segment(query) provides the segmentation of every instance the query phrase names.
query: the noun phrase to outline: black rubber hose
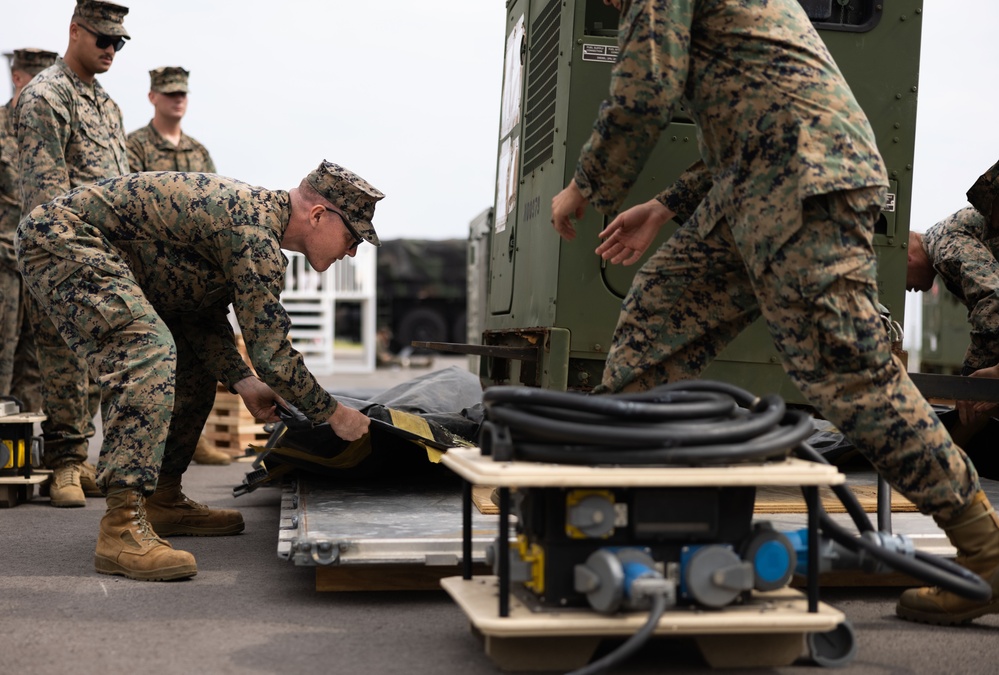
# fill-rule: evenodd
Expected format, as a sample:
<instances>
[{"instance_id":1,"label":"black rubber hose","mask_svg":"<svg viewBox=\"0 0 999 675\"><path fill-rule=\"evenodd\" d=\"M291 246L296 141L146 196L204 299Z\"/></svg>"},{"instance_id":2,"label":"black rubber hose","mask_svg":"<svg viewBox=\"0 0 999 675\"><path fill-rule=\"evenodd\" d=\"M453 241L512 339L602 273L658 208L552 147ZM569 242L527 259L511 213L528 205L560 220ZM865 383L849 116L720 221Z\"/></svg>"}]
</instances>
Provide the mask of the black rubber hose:
<instances>
[{"instance_id":1,"label":"black rubber hose","mask_svg":"<svg viewBox=\"0 0 999 675\"><path fill-rule=\"evenodd\" d=\"M687 422L639 423L623 426L618 422L606 424L604 420L596 418L587 423L550 418L523 407L492 406L486 413L492 421L509 426L514 438L529 440L548 440L561 443L578 443L592 445L626 446L631 445L670 447L677 445L707 445L743 441L757 437L775 428L786 417L783 405L772 400L758 415L724 419L718 418L706 418L698 423Z\"/></svg>"},{"instance_id":2,"label":"black rubber hose","mask_svg":"<svg viewBox=\"0 0 999 675\"><path fill-rule=\"evenodd\" d=\"M598 660L572 672L567 675L593 675L603 672L612 667L619 665L626 659L639 650L652 635L665 611L667 604L665 596L657 593L653 597L648 619L641 629L628 638L621 646Z\"/></svg>"},{"instance_id":3,"label":"black rubber hose","mask_svg":"<svg viewBox=\"0 0 999 675\"><path fill-rule=\"evenodd\" d=\"M876 531L868 516L852 491L844 484L830 486L832 490L846 509L849 515L860 532ZM822 464L830 465L829 461L806 442L802 442L795 448L794 452L799 458Z\"/></svg>"},{"instance_id":4,"label":"black rubber hose","mask_svg":"<svg viewBox=\"0 0 999 675\"><path fill-rule=\"evenodd\" d=\"M947 559L919 551L912 557L882 548L878 544L863 537L856 537L834 521L823 509L820 514L820 529L835 541L854 552L864 551L897 571L908 574L932 585L938 586L970 600L986 601L992 596L991 585L975 573ZM854 523L861 532L876 531L853 492L845 485L830 486L846 508ZM830 463L806 443L802 443L794 451L801 458L820 463Z\"/></svg>"},{"instance_id":5,"label":"black rubber hose","mask_svg":"<svg viewBox=\"0 0 999 675\"><path fill-rule=\"evenodd\" d=\"M579 464L670 464L699 465L771 460L786 457L795 446L813 433L809 417L799 411L789 411L779 396L759 398L730 384L703 381L687 381L663 386L638 394L591 396L521 387L493 387L484 392L483 403L489 422L509 430L517 460Z\"/></svg>"},{"instance_id":6,"label":"black rubber hose","mask_svg":"<svg viewBox=\"0 0 999 675\"><path fill-rule=\"evenodd\" d=\"M646 419L652 420L730 415L737 407L737 403L723 392L707 391L679 391L662 387L636 394L619 394L603 396L591 396L533 388L510 386L495 386L487 389L483 395L483 405L487 408L496 404L514 405L519 407L544 406L556 409L579 411L614 419L627 419L632 421Z\"/></svg>"},{"instance_id":7,"label":"black rubber hose","mask_svg":"<svg viewBox=\"0 0 999 675\"><path fill-rule=\"evenodd\" d=\"M855 551L862 549L895 570L917 578L933 586L937 586L973 601L988 601L992 595L991 585L977 574L947 559L916 550L912 557L882 548L876 543L862 537L853 536L823 512L820 517L820 527L823 532L839 543Z\"/></svg>"}]
</instances>

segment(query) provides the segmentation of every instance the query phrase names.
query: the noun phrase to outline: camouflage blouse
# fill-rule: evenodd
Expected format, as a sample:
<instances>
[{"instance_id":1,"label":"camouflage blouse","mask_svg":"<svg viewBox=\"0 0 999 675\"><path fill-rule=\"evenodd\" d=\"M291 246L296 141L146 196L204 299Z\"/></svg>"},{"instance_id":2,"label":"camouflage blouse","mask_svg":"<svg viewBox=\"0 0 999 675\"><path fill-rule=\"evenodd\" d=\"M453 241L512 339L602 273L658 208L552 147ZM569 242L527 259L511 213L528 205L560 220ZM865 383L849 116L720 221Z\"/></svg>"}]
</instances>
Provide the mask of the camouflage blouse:
<instances>
[{"instance_id":1,"label":"camouflage blouse","mask_svg":"<svg viewBox=\"0 0 999 675\"><path fill-rule=\"evenodd\" d=\"M17 177L17 147L10 123L10 113L12 106L10 102L0 108L0 266L16 271L16 262L13 249L13 238L19 220L20 206L19 184Z\"/></svg>"},{"instance_id":2,"label":"camouflage blouse","mask_svg":"<svg viewBox=\"0 0 999 675\"><path fill-rule=\"evenodd\" d=\"M725 216L749 268L760 273L787 239L801 227L801 201L810 196L869 186L887 186L887 178L871 127L828 50L796 0L776 0L749 3L739 0L649 0L632 4L622 19L619 32L619 57L612 71L610 97L602 104L591 135L578 160L574 180L596 208L609 215L619 208L680 101L697 123L700 152L714 183L693 217L702 236L710 231Z\"/></svg>"},{"instance_id":3,"label":"camouflage blouse","mask_svg":"<svg viewBox=\"0 0 999 675\"><path fill-rule=\"evenodd\" d=\"M83 82L60 57L57 62L34 77L23 89L14 113L14 124L18 145L22 214L78 186L128 173L123 117L119 108L96 80L92 85Z\"/></svg>"},{"instance_id":4,"label":"camouflage blouse","mask_svg":"<svg viewBox=\"0 0 999 675\"><path fill-rule=\"evenodd\" d=\"M193 316L187 336L207 368L228 386L252 374L237 351L227 317L228 305L232 305L257 376L316 422L326 422L337 403L318 383L288 338L292 323L279 298L285 284L286 259L280 245L291 214L290 197L286 191L272 191L209 173L156 172L135 173L85 186L35 209L19 225L17 246L25 279L32 288L52 288L83 264L103 271L105 277L134 277L149 302L163 318ZM32 259L41 261L32 270Z\"/></svg>"},{"instance_id":5,"label":"camouflage blouse","mask_svg":"<svg viewBox=\"0 0 999 675\"><path fill-rule=\"evenodd\" d=\"M216 168L207 149L195 139L182 133L180 141L176 146L162 136L151 123L127 135L127 147L129 167L132 172L147 171L175 171L216 173Z\"/></svg>"}]
</instances>

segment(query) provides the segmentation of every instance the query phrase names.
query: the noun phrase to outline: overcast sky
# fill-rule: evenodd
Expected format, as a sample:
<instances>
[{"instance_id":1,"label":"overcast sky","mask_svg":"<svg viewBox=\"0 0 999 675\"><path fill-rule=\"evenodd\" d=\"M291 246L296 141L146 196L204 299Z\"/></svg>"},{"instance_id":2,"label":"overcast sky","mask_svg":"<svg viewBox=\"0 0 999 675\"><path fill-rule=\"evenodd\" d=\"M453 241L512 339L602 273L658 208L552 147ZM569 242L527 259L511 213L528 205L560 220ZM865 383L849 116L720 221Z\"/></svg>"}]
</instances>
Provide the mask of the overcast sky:
<instances>
[{"instance_id":1,"label":"overcast sky","mask_svg":"<svg viewBox=\"0 0 999 675\"><path fill-rule=\"evenodd\" d=\"M269 188L291 188L324 158L348 166L387 194L375 219L381 238L430 238L467 237L469 221L493 202L506 8L505 0L386 0L348 3L341 0L184 0L132 1L124 24L133 37L100 81L122 108L128 131L146 125L153 111L147 99L149 68L179 64L191 71L189 111L183 129L208 147L220 172ZM921 231L967 203L964 194L975 178L999 158L999 127L995 123L995 96L988 68L999 12L997 0L924 0L912 228ZM0 51L32 46L64 52L74 0L6 1L0 31ZM0 92L10 94L9 79L2 80Z\"/></svg>"},{"instance_id":2,"label":"overcast sky","mask_svg":"<svg viewBox=\"0 0 999 675\"><path fill-rule=\"evenodd\" d=\"M381 0L377 2L222 0L121 1L131 8L123 23L132 37L108 71L97 78L123 111L127 131L146 125L153 113L147 98L150 68L177 64L191 71L189 109L182 127L209 149L220 173L270 188L291 188L324 159L338 162L364 177L388 195L378 206L375 221L381 238L414 237L427 238L468 237L468 223L493 200L506 3L501 0ZM75 0L5 1L0 31L0 51L32 46L64 53ZM3 76L0 91L9 99L10 79Z\"/></svg>"}]
</instances>

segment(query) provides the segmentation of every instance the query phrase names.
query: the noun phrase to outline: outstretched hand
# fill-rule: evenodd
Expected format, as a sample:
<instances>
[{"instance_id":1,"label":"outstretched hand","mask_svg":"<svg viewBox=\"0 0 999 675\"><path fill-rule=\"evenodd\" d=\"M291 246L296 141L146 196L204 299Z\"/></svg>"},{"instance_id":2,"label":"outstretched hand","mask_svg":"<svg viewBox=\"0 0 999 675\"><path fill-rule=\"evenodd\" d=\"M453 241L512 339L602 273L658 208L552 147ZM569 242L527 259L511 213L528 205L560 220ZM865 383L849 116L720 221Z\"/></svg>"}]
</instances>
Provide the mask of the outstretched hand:
<instances>
[{"instance_id":1,"label":"outstretched hand","mask_svg":"<svg viewBox=\"0 0 999 675\"><path fill-rule=\"evenodd\" d=\"M574 240L576 232L572 222L572 218L578 219L582 218L587 204L587 200L580 191L574 180L570 180L569 184L552 199L552 224L554 228L562 238L568 241Z\"/></svg>"},{"instance_id":2,"label":"outstretched hand","mask_svg":"<svg viewBox=\"0 0 999 675\"><path fill-rule=\"evenodd\" d=\"M631 265L641 257L655 239L663 225L674 217L675 213L655 199L633 207L620 214L598 235L605 240L595 249L596 253L613 264Z\"/></svg>"}]
</instances>

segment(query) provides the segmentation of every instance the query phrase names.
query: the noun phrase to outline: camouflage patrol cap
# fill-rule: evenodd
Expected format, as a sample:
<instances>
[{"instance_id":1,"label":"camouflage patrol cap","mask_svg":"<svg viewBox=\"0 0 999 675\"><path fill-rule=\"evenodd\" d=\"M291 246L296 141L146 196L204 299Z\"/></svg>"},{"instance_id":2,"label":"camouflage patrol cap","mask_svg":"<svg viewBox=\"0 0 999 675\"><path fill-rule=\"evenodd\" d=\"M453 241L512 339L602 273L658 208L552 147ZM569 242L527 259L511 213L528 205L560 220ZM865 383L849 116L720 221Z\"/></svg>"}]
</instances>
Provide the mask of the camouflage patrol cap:
<instances>
[{"instance_id":1,"label":"camouflage patrol cap","mask_svg":"<svg viewBox=\"0 0 999 675\"><path fill-rule=\"evenodd\" d=\"M55 63L58 57L58 53L34 48L26 48L22 49L14 50L11 65L11 70L18 70L33 76Z\"/></svg>"},{"instance_id":2,"label":"camouflage patrol cap","mask_svg":"<svg viewBox=\"0 0 999 675\"><path fill-rule=\"evenodd\" d=\"M337 164L324 160L317 169L309 173L306 180L318 193L347 216L351 225L364 240L376 246L382 245L372 223L376 202L382 199L385 195L358 175Z\"/></svg>"},{"instance_id":3,"label":"camouflage patrol cap","mask_svg":"<svg viewBox=\"0 0 999 675\"><path fill-rule=\"evenodd\" d=\"M188 80L189 72L181 67L162 67L148 71L151 79L150 91L167 94L171 93L188 92Z\"/></svg>"},{"instance_id":4,"label":"camouflage patrol cap","mask_svg":"<svg viewBox=\"0 0 999 675\"><path fill-rule=\"evenodd\" d=\"M968 191L967 196L969 203L988 220L992 218L993 206L999 193L999 163L996 163L980 176Z\"/></svg>"},{"instance_id":5,"label":"camouflage patrol cap","mask_svg":"<svg viewBox=\"0 0 999 675\"><path fill-rule=\"evenodd\" d=\"M127 7L99 0L77 0L77 5L73 15L73 21L80 20L87 26L98 33L104 35L121 37L131 39L123 25L124 16L130 11Z\"/></svg>"}]
</instances>

